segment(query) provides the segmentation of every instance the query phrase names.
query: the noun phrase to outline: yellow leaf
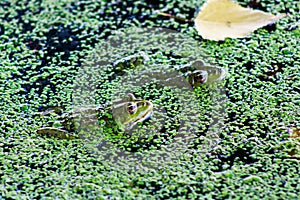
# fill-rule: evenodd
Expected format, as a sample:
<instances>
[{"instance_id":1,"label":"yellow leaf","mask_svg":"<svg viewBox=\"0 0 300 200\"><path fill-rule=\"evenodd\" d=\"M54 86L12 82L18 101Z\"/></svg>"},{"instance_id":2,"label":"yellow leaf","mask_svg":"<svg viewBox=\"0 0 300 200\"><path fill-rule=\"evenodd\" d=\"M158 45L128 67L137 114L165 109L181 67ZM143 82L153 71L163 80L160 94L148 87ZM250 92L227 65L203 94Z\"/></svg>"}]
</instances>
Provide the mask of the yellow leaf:
<instances>
[{"instance_id":1,"label":"yellow leaf","mask_svg":"<svg viewBox=\"0 0 300 200\"><path fill-rule=\"evenodd\" d=\"M208 1L204 4L195 20L196 29L201 36L206 39L215 40L223 40L228 37L229 38L237 38L244 37L253 31L259 28L274 22L279 19L283 17L283 15L275 15L257 10L253 10L249 8L245 8L236 3L229 0L206 0Z\"/></svg>"}]
</instances>

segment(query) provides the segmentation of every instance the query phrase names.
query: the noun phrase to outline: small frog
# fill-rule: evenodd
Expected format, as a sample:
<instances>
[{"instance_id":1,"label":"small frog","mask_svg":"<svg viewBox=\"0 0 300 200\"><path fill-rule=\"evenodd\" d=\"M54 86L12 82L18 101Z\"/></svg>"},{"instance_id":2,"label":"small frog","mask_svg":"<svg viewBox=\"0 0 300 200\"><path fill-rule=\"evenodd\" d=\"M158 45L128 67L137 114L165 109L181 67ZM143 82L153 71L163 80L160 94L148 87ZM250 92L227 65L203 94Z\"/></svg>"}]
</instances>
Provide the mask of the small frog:
<instances>
[{"instance_id":1,"label":"small frog","mask_svg":"<svg viewBox=\"0 0 300 200\"><path fill-rule=\"evenodd\" d=\"M57 122L63 125L57 128L53 127L43 127L38 129L37 132L38 134L43 135L50 137L55 137L61 139L78 139L80 138L72 133L79 131L76 129L80 129L80 126L90 125L91 124L100 122L100 125L111 127L116 125L119 130L126 131L130 130L138 124L136 123L142 122L148 119L152 116L153 105L149 100L136 99L134 95L130 93L128 93L125 98L117 99L111 102L104 106L90 106L72 111L64 114L60 116ZM76 124L79 120L81 125Z\"/></svg>"},{"instance_id":2,"label":"small frog","mask_svg":"<svg viewBox=\"0 0 300 200\"><path fill-rule=\"evenodd\" d=\"M179 76L185 78L190 85L194 88L198 87L203 84L211 84L219 81L223 79L228 75L225 69L214 66L209 65L201 60L196 60L184 65L177 65L172 67L178 72L178 76L174 77L166 77L165 81L167 82ZM133 69L139 65L145 64L149 61L151 56L149 56L144 52L140 52L138 53L118 60L113 63L114 69L116 74L120 76L125 74L124 69Z\"/></svg>"}]
</instances>

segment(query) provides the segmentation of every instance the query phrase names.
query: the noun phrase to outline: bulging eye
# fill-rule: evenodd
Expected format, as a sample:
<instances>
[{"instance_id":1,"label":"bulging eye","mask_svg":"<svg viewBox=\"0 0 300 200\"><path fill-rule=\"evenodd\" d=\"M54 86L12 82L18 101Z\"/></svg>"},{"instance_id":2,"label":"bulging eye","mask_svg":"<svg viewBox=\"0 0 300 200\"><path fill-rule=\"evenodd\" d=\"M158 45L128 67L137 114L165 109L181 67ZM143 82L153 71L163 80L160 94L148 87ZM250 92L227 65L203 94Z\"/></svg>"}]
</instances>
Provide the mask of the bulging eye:
<instances>
[{"instance_id":1,"label":"bulging eye","mask_svg":"<svg viewBox=\"0 0 300 200\"><path fill-rule=\"evenodd\" d=\"M137 111L137 105L132 103L130 103L127 105L127 109L128 113L133 114Z\"/></svg>"},{"instance_id":2,"label":"bulging eye","mask_svg":"<svg viewBox=\"0 0 300 200\"><path fill-rule=\"evenodd\" d=\"M198 73L194 75L194 81L198 83L201 83L202 84L206 82L207 77L200 73L199 75Z\"/></svg>"}]
</instances>

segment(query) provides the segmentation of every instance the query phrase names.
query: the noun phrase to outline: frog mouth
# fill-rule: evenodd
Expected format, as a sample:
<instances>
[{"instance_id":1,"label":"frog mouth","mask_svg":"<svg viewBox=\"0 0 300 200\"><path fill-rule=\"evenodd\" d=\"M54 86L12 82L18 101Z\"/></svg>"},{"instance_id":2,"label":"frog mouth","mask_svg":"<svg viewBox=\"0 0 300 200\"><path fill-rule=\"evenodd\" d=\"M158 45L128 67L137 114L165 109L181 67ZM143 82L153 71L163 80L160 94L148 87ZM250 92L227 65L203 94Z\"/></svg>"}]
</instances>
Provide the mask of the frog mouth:
<instances>
[{"instance_id":1,"label":"frog mouth","mask_svg":"<svg viewBox=\"0 0 300 200\"><path fill-rule=\"evenodd\" d=\"M135 123L142 122L150 119L153 115L153 109L152 111L153 107L153 104L150 102L149 101L147 105L151 111L149 113L148 111L146 112L142 111L145 112L141 114L140 118L135 120Z\"/></svg>"}]
</instances>

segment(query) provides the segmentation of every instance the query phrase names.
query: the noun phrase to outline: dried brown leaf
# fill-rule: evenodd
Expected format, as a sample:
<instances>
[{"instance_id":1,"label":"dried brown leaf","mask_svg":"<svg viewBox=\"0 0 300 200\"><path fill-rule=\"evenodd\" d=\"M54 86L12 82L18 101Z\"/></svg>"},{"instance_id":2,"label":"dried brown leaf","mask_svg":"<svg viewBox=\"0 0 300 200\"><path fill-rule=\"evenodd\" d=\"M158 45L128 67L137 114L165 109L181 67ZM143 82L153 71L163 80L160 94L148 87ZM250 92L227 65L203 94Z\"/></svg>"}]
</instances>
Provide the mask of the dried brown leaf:
<instances>
[{"instance_id":1,"label":"dried brown leaf","mask_svg":"<svg viewBox=\"0 0 300 200\"><path fill-rule=\"evenodd\" d=\"M257 10L254 10L249 8L245 8L236 3L229 0L207 0L195 20L196 30L197 28L198 32L203 38L213 40L223 40L228 37L229 38L239 38L244 37L259 28L275 22L277 20L283 17L285 15L275 15Z\"/></svg>"}]
</instances>

